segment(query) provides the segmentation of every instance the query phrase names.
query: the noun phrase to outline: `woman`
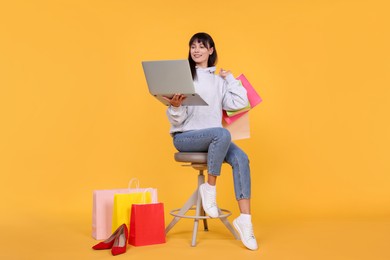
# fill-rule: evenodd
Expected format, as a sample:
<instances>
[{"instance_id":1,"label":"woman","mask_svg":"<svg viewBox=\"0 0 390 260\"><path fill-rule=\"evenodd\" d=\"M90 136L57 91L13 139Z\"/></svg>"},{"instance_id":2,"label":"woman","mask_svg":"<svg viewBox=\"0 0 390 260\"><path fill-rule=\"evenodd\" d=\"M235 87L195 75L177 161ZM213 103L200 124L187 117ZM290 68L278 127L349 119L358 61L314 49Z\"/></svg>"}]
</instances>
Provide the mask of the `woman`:
<instances>
[{"instance_id":1,"label":"woman","mask_svg":"<svg viewBox=\"0 0 390 260\"><path fill-rule=\"evenodd\" d=\"M233 76L230 71L220 70L219 75L214 74L217 60L217 53L213 39L207 33L197 33L190 40L189 45L190 49L188 57L196 91L208 104L208 106L182 106L185 96L177 93L171 98L165 98L171 103L166 113L171 124L170 132L173 137L174 145L179 152L208 152L208 173L207 182L201 185L199 190L202 200L202 204L205 211L210 217L218 217L219 213L216 201L216 181L221 171L221 164L225 161L233 167L233 173L235 194L241 215L232 222L239 234L244 245L251 250L256 250L258 246L253 231L250 210L250 173L248 157L238 146L231 142L230 132L222 127L222 110L236 110L246 107L248 103L246 91Z\"/></svg>"}]
</instances>

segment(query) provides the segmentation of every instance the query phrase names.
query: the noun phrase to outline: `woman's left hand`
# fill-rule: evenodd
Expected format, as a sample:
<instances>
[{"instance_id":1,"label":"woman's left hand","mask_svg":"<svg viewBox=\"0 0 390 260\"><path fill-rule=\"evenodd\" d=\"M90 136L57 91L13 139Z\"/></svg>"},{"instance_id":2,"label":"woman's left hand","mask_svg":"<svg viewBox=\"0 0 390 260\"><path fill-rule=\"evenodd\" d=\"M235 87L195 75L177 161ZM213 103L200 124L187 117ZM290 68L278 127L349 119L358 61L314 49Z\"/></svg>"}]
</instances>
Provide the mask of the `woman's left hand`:
<instances>
[{"instance_id":1,"label":"woman's left hand","mask_svg":"<svg viewBox=\"0 0 390 260\"><path fill-rule=\"evenodd\" d=\"M221 68L219 74L223 79L227 78L225 77L232 73L229 71L231 70L225 70Z\"/></svg>"},{"instance_id":2,"label":"woman's left hand","mask_svg":"<svg viewBox=\"0 0 390 260\"><path fill-rule=\"evenodd\" d=\"M169 98L165 96L163 96L163 99L167 100L170 104L171 105L175 107L178 107L182 105L182 103L186 98L186 96L182 94L174 94L172 98Z\"/></svg>"}]
</instances>

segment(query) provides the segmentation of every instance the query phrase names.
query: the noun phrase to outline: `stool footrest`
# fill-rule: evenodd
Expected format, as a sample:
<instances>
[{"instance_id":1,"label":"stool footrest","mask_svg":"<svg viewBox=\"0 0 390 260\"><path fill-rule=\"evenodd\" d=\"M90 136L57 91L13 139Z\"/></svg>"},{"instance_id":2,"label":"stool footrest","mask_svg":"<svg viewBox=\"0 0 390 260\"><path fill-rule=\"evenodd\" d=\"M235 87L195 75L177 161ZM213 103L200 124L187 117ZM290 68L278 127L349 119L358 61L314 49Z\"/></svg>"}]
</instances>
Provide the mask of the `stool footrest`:
<instances>
[{"instance_id":1,"label":"stool footrest","mask_svg":"<svg viewBox=\"0 0 390 260\"><path fill-rule=\"evenodd\" d=\"M183 214L177 214L176 212L180 211L182 209L180 208L177 209L171 210L170 213L173 216L181 218L196 219L212 219L211 217L207 216L199 216L193 215L195 216ZM230 211L226 209L220 209L220 211L225 213L227 214L221 214L217 217L214 219L221 218L226 218L233 214ZM188 210L196 210L196 207L193 207Z\"/></svg>"}]
</instances>

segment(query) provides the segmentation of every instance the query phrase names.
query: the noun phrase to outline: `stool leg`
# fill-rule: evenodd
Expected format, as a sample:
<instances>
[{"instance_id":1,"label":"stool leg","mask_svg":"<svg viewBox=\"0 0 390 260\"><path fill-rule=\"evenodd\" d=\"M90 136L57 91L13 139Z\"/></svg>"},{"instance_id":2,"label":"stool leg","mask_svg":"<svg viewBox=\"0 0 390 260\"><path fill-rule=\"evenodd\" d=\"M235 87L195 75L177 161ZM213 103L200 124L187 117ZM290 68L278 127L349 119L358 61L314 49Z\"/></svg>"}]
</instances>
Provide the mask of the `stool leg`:
<instances>
[{"instance_id":1,"label":"stool leg","mask_svg":"<svg viewBox=\"0 0 390 260\"><path fill-rule=\"evenodd\" d=\"M197 189L187 201L183 207L182 207L178 213L178 214L183 215L194 206L198 199L198 191ZM166 235L173 227L173 226L182 218L178 217L174 217L174 218L166 228L165 231Z\"/></svg>"},{"instance_id":2,"label":"stool leg","mask_svg":"<svg viewBox=\"0 0 390 260\"><path fill-rule=\"evenodd\" d=\"M208 231L208 226L207 219L203 219L204 231ZM206 214L204 210L202 205L200 203L201 211L201 216L206 216ZM199 186L205 182L204 175L203 177L200 181L200 183L198 183L198 187ZM202 175L203 175L203 171L199 174Z\"/></svg>"},{"instance_id":3,"label":"stool leg","mask_svg":"<svg viewBox=\"0 0 390 260\"><path fill-rule=\"evenodd\" d=\"M208 228L208 226L207 219L203 219L204 231L209 231ZM206 216L206 214L201 204L201 216Z\"/></svg>"},{"instance_id":4,"label":"stool leg","mask_svg":"<svg viewBox=\"0 0 390 260\"><path fill-rule=\"evenodd\" d=\"M235 230L226 217L224 218L220 218L220 219L222 222L231 233L232 233L236 240L240 240L240 238L236 231ZM222 212L219 208L218 211L219 209L219 213L221 216Z\"/></svg>"},{"instance_id":5,"label":"stool leg","mask_svg":"<svg viewBox=\"0 0 390 260\"><path fill-rule=\"evenodd\" d=\"M197 218L195 219L194 220L194 224L193 231L192 242L191 246L196 246L196 240L198 229L199 219ZM198 194L198 197L196 207L196 215L194 216L200 216L201 200L200 196Z\"/></svg>"},{"instance_id":6,"label":"stool leg","mask_svg":"<svg viewBox=\"0 0 390 260\"><path fill-rule=\"evenodd\" d=\"M192 240L192 246L196 246L196 240L198 228L199 223L199 219L197 218L195 219L194 220L194 224ZM196 215L194 216L198 217L201 216L201 212L202 208L201 203L201 198L198 193L196 208ZM205 182L205 179L203 174L203 170L199 170L198 181L198 187L197 192L199 192L199 186Z\"/></svg>"}]
</instances>

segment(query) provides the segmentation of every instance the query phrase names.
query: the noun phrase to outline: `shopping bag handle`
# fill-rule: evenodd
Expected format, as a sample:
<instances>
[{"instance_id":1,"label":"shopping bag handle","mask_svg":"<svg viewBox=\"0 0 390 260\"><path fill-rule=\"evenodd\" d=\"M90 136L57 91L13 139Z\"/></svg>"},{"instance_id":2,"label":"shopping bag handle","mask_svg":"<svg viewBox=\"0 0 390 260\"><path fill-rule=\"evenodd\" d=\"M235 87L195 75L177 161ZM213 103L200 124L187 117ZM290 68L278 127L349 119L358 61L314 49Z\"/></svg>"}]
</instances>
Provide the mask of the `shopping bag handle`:
<instances>
[{"instance_id":1,"label":"shopping bag handle","mask_svg":"<svg viewBox=\"0 0 390 260\"><path fill-rule=\"evenodd\" d=\"M150 203L146 203L146 193L149 192L150 192L151 198L152 196L153 188L144 188L146 189L142 192L143 194L142 199L144 200L140 203L144 204L148 204Z\"/></svg>"},{"instance_id":2,"label":"shopping bag handle","mask_svg":"<svg viewBox=\"0 0 390 260\"><path fill-rule=\"evenodd\" d=\"M133 178L129 181L128 188L130 190L134 182L136 183L136 190L139 190L139 179L137 178Z\"/></svg>"}]
</instances>

